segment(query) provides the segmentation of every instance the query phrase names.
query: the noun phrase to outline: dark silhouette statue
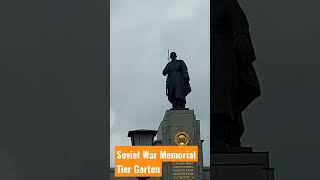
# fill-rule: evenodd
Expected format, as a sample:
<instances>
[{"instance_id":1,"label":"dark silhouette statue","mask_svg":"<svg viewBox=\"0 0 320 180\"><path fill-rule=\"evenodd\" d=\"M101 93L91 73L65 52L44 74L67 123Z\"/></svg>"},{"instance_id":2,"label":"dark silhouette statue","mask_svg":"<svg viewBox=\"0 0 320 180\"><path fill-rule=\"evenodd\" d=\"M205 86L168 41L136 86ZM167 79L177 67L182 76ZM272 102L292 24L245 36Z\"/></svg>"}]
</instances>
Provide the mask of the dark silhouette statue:
<instances>
[{"instance_id":1,"label":"dark silhouette statue","mask_svg":"<svg viewBox=\"0 0 320 180\"><path fill-rule=\"evenodd\" d=\"M250 37L248 23L247 19L237 0L213 0L211 3L211 43L211 64L210 83L211 95L210 99L211 127L211 150L215 153L225 153L235 149L241 149L241 143L240 139L244 131L244 127L242 117L242 113L252 101L260 95L260 89L258 80L252 63L256 58L252 42Z\"/></svg>"},{"instance_id":2,"label":"dark silhouette statue","mask_svg":"<svg viewBox=\"0 0 320 180\"><path fill-rule=\"evenodd\" d=\"M176 60L177 56L175 52L171 52L170 57L171 61L167 64L163 71L164 76L169 75L167 76L166 85L166 94L173 107L173 109L185 109L186 100L186 96L191 92L191 88L189 83L190 79L188 74L188 70L186 65L183 60Z\"/></svg>"}]
</instances>

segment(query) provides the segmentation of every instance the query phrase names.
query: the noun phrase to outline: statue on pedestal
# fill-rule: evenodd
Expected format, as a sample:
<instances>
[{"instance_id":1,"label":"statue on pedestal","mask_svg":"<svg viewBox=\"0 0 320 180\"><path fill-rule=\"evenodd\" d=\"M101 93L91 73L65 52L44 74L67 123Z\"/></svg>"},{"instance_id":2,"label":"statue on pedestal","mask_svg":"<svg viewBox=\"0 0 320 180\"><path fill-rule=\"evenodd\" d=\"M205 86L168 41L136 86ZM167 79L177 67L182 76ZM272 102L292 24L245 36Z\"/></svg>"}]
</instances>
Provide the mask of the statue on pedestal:
<instances>
[{"instance_id":1,"label":"statue on pedestal","mask_svg":"<svg viewBox=\"0 0 320 180\"><path fill-rule=\"evenodd\" d=\"M242 117L242 113L252 101L260 95L260 89L258 80L252 63L256 58L252 42L250 36L248 22L246 17L237 0L213 0L211 14L211 43L210 84L211 94L210 92L211 134L211 148L214 153L224 153L233 148L237 148L241 147L241 143L240 139L244 131L244 127Z\"/></svg>"},{"instance_id":2,"label":"statue on pedestal","mask_svg":"<svg viewBox=\"0 0 320 180\"><path fill-rule=\"evenodd\" d=\"M166 76L167 74L166 87L166 94L168 97L168 99L172 105L173 109L185 109L186 100L186 96L191 92L191 88L189 82L190 80L187 67L183 60L176 60L177 56L175 52L171 52L170 57L171 61L167 64L163 71L163 75Z\"/></svg>"}]
</instances>

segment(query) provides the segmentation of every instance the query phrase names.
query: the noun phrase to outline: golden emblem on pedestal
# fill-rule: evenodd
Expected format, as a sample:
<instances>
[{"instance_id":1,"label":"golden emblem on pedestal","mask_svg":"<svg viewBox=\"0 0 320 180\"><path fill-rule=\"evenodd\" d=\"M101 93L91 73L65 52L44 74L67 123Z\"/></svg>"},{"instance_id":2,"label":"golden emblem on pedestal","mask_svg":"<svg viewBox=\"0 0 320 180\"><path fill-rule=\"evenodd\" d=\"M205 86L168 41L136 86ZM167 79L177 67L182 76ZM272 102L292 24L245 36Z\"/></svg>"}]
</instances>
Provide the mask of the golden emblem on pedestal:
<instances>
[{"instance_id":1,"label":"golden emblem on pedestal","mask_svg":"<svg viewBox=\"0 0 320 180\"><path fill-rule=\"evenodd\" d=\"M185 132L178 132L175 136L175 143L178 145L182 146L186 146L189 142L189 135Z\"/></svg>"}]
</instances>

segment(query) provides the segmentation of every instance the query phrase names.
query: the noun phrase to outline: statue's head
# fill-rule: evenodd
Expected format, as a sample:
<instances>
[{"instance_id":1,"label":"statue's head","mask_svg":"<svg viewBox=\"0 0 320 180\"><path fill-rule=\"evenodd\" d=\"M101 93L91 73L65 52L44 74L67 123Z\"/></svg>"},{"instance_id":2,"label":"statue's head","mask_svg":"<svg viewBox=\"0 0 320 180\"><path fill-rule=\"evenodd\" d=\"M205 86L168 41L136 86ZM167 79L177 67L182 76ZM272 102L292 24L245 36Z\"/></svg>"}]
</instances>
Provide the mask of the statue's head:
<instances>
[{"instance_id":1,"label":"statue's head","mask_svg":"<svg viewBox=\"0 0 320 180\"><path fill-rule=\"evenodd\" d=\"M175 52L171 52L170 55L171 60L172 59L176 59L177 57L176 53Z\"/></svg>"}]
</instances>

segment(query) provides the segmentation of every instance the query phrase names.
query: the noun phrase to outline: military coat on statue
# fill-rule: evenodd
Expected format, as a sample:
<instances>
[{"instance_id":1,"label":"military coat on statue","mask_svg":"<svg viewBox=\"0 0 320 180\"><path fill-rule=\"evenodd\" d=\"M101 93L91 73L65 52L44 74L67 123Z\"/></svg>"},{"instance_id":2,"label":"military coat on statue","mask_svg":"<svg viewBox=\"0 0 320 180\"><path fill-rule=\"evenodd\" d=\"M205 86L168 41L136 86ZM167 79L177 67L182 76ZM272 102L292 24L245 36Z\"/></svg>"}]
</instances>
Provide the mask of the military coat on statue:
<instances>
[{"instance_id":1,"label":"military coat on statue","mask_svg":"<svg viewBox=\"0 0 320 180\"><path fill-rule=\"evenodd\" d=\"M238 140L239 141L244 129L242 122L241 112L243 112L252 101L260 95L260 89L258 80L252 62L256 59L254 50L249 31L249 27L247 19L243 11L236 0L213 0L211 4L211 61L210 65L211 71L211 101L211 114L218 114L227 116L235 122L237 127L228 131L236 132ZM234 144L240 145L240 141Z\"/></svg>"}]
</instances>

